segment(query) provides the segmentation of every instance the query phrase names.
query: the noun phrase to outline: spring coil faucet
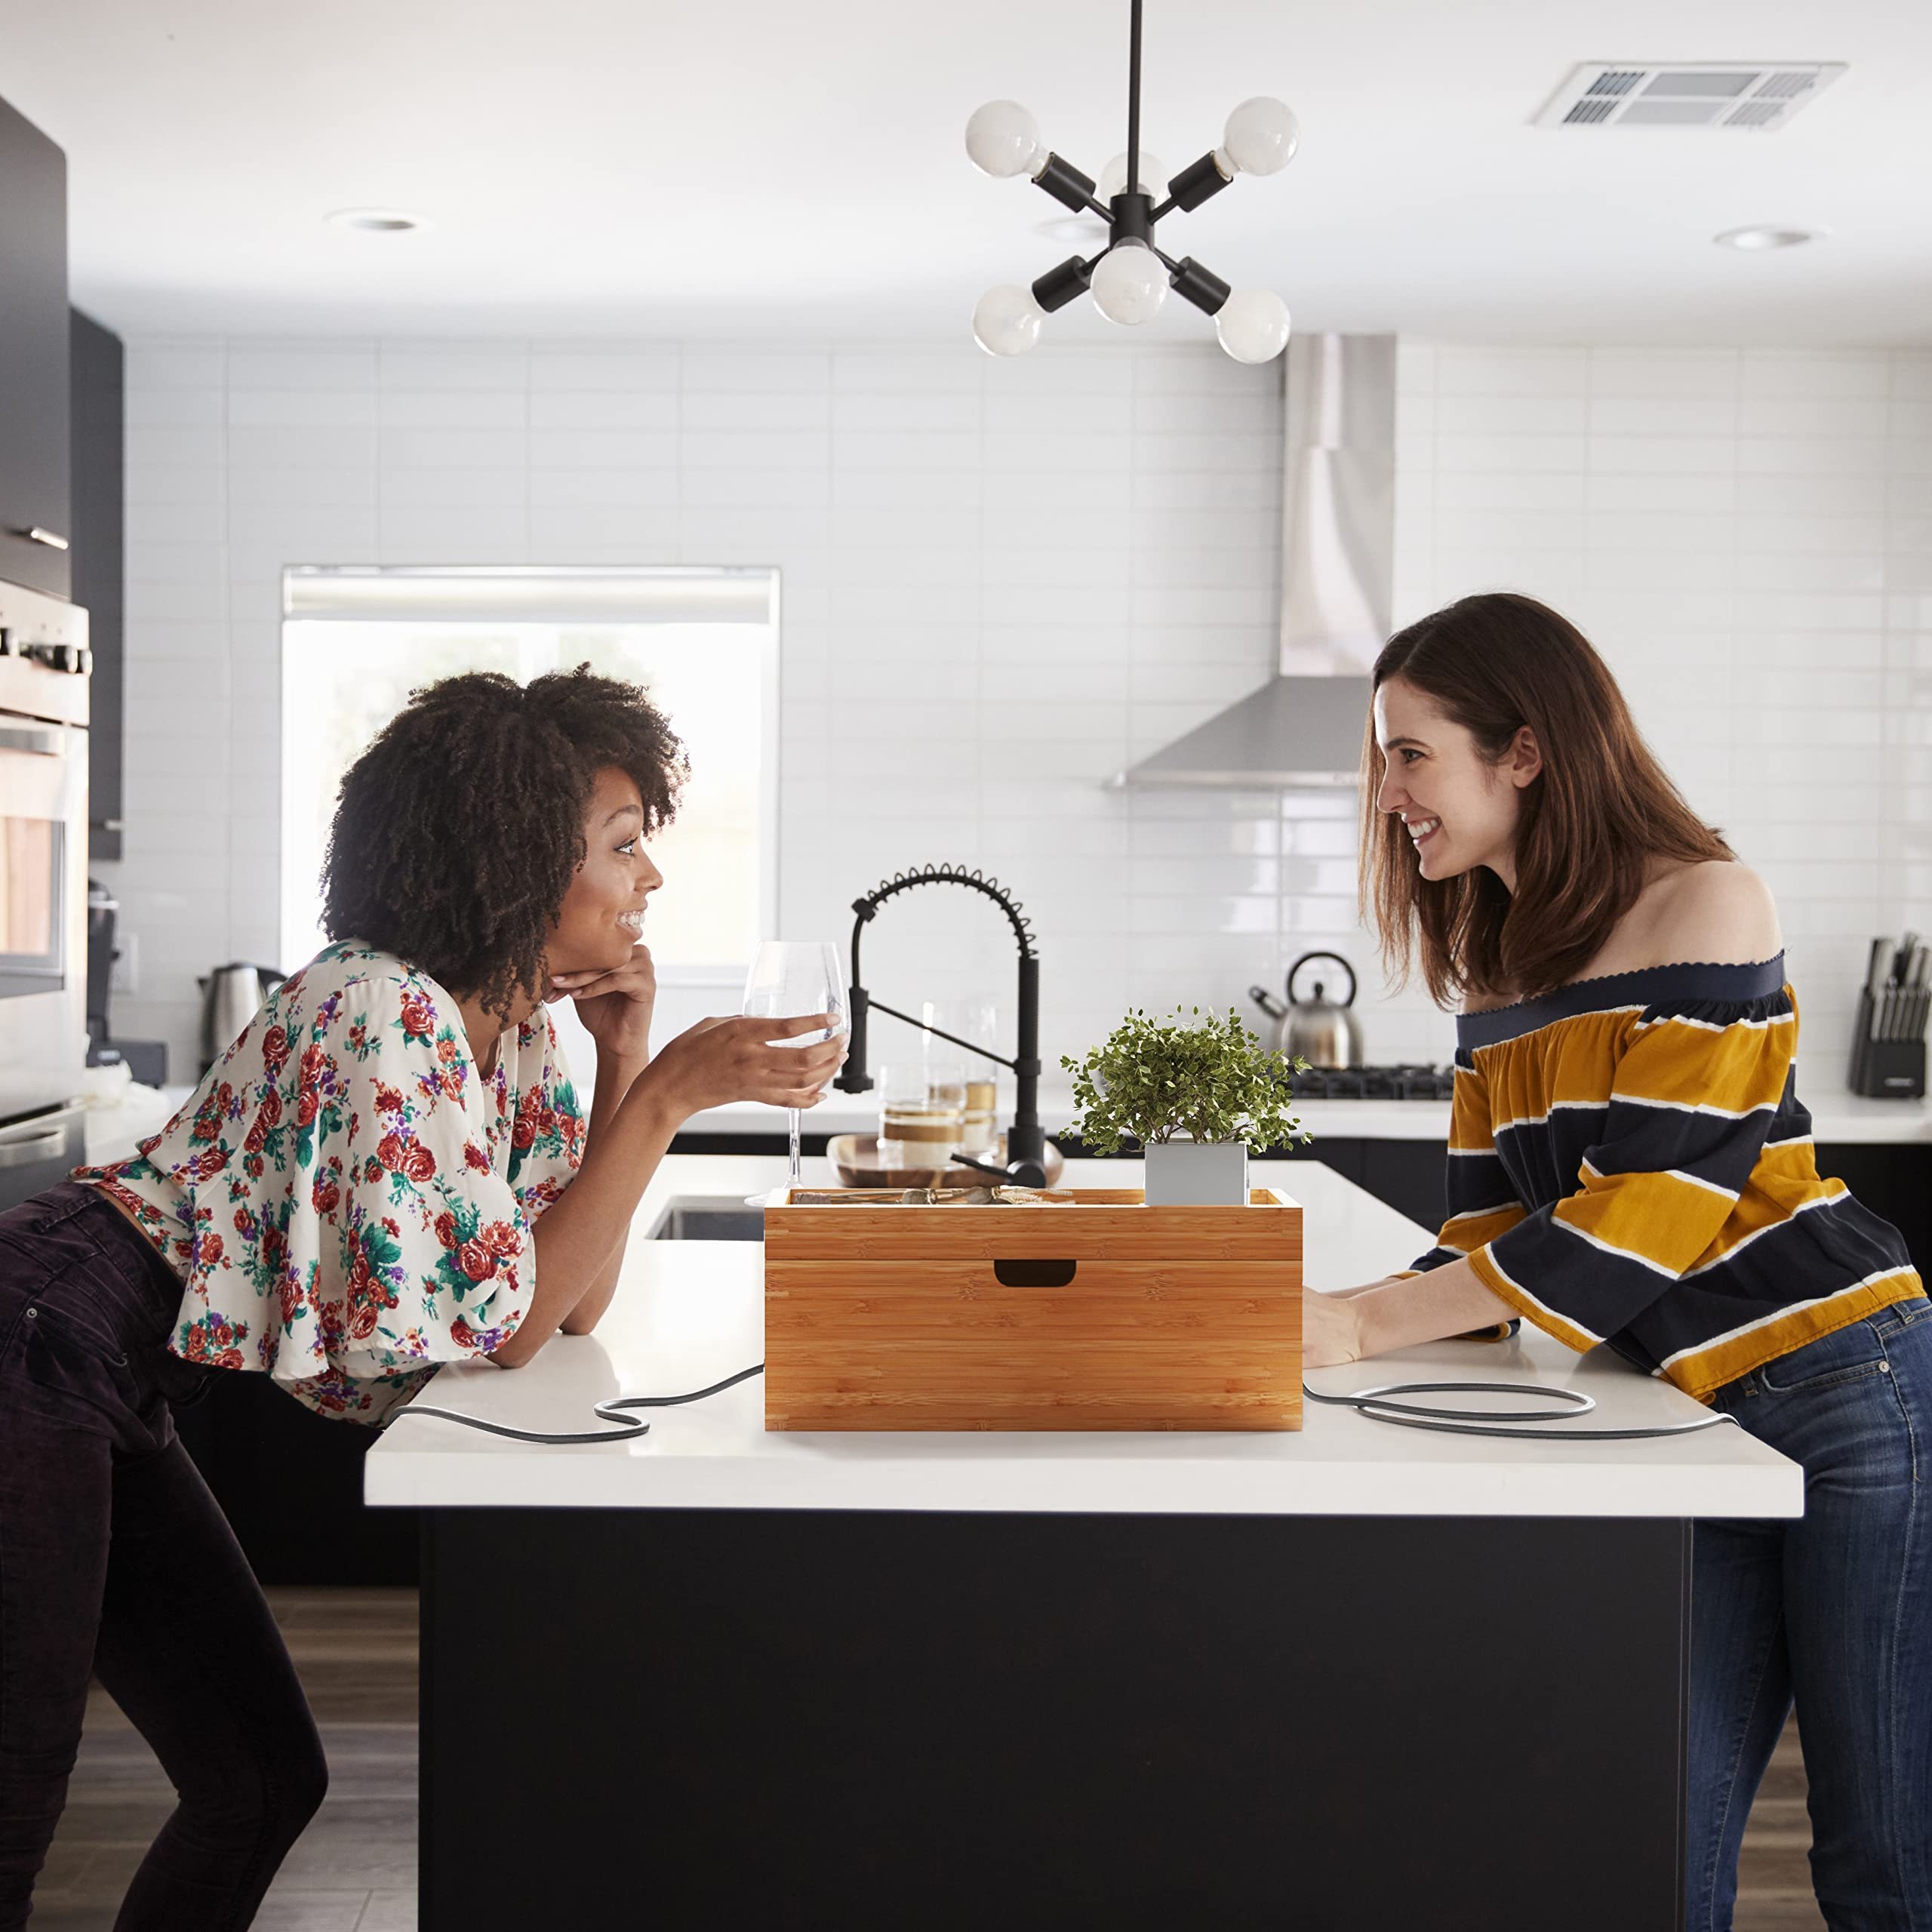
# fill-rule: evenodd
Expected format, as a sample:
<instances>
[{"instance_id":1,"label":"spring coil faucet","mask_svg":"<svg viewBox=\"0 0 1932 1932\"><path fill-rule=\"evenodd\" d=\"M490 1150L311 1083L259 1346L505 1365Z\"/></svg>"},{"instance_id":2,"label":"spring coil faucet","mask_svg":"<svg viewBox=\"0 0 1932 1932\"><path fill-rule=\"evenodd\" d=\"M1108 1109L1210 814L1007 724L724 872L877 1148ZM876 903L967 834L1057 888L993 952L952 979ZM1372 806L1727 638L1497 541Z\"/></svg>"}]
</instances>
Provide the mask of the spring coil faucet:
<instances>
[{"instance_id":1,"label":"spring coil faucet","mask_svg":"<svg viewBox=\"0 0 1932 1932\"><path fill-rule=\"evenodd\" d=\"M1003 1170L962 1155L954 1156L956 1164L995 1173L1023 1186L1040 1187L1045 1184L1044 1137L1038 1118L1038 961L1032 925L1018 904L997 880L974 869L943 863L897 874L852 903L856 919L851 938L848 1055L833 1085L848 1094L865 1093L875 1085L866 1069L868 1014L873 1008L1014 1071L1017 1082L1016 1114L1007 1140L1008 1164ZM863 931L886 900L912 888L931 884L961 885L990 898L1006 914L1018 944L1018 1024L1015 1056L1010 1060L976 1042L964 1040L872 998L861 982L860 955Z\"/></svg>"}]
</instances>

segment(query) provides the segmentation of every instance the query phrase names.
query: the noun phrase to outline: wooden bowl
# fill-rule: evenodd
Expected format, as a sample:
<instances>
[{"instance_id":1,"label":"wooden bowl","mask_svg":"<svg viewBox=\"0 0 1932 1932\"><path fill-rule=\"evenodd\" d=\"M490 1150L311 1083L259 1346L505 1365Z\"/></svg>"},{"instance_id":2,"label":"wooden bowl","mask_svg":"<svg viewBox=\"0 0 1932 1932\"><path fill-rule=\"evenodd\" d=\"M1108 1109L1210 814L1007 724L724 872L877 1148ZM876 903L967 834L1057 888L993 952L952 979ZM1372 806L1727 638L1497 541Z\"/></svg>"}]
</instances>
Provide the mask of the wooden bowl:
<instances>
[{"instance_id":1,"label":"wooden bowl","mask_svg":"<svg viewBox=\"0 0 1932 1932\"><path fill-rule=\"evenodd\" d=\"M991 1177L974 1169L955 1165L912 1169L886 1169L879 1164L877 1134L835 1135L828 1139L826 1152L844 1186L859 1188L954 1187L988 1183ZM1065 1161L1059 1149L1049 1140L1044 1146L1045 1186L1053 1188L1063 1172ZM998 1136L995 1149L983 1157L991 1164L1001 1164L1005 1158L1005 1136Z\"/></svg>"}]
</instances>

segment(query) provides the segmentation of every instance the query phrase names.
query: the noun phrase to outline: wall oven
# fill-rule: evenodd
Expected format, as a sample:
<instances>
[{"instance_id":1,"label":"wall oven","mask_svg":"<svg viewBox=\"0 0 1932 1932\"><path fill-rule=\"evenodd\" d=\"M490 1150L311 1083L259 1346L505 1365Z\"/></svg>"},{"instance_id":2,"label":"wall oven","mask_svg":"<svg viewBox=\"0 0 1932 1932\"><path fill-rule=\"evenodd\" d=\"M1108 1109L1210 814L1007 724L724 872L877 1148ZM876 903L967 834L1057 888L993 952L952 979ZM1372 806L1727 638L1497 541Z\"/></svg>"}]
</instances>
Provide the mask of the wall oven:
<instances>
[{"instance_id":1,"label":"wall oven","mask_svg":"<svg viewBox=\"0 0 1932 1932\"><path fill-rule=\"evenodd\" d=\"M86 1060L86 897L89 693L86 612L64 601L11 584L0 583L0 1210L54 1183L85 1158L82 1080Z\"/></svg>"}]
</instances>

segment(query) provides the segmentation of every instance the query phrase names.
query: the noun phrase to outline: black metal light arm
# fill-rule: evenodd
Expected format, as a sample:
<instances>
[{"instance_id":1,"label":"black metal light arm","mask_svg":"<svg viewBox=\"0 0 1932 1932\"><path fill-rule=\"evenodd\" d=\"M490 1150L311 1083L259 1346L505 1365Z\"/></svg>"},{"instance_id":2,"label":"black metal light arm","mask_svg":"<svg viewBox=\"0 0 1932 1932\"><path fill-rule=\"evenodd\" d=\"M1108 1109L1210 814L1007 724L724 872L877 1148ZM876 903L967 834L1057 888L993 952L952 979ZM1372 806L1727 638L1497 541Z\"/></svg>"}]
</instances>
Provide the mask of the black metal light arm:
<instances>
[{"instance_id":1,"label":"black metal light arm","mask_svg":"<svg viewBox=\"0 0 1932 1932\"><path fill-rule=\"evenodd\" d=\"M1088 291L1097 264L1124 242L1145 245L1167 267L1170 286L1204 313L1220 318L1217 331L1226 352L1242 361L1263 361L1280 353L1290 334L1286 306L1269 291L1245 291L1236 309L1223 315L1233 294L1229 284L1189 257L1177 261L1155 245L1155 228L1169 214L1190 212L1231 185L1238 171L1272 175L1292 158L1300 137L1294 116L1283 102L1258 96L1238 106L1225 125L1226 146L1212 148L1169 179L1164 200L1140 192L1143 0L1131 0L1125 183L1104 205L1095 195L1096 183L1057 152L1049 151L1033 180L1066 208L1098 217L1108 227L1107 245L1091 260L1075 256L1032 281L1032 309L1010 286L989 291L974 312L974 334L990 353L1017 355L1037 341L1041 319ZM968 150L983 173L1004 176L1017 171L1042 150L1037 122L1011 103L989 103L968 124ZM1126 305L1119 319L1146 319L1134 313L1144 295L1160 300L1158 288L1137 288L1140 274L1130 272L1100 305L1106 313ZM975 135L982 114L995 117Z\"/></svg>"}]
</instances>

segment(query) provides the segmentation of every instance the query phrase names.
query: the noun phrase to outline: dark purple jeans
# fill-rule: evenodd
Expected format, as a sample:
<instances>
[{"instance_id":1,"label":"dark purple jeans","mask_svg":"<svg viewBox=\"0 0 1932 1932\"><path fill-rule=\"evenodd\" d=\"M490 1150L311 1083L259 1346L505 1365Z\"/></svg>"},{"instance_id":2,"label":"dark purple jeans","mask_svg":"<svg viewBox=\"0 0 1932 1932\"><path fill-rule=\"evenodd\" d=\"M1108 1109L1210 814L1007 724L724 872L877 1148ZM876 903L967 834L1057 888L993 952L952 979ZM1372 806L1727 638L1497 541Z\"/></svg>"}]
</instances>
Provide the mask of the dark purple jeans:
<instances>
[{"instance_id":1,"label":"dark purple jeans","mask_svg":"<svg viewBox=\"0 0 1932 1932\"><path fill-rule=\"evenodd\" d=\"M97 1189L65 1181L0 1216L0 1932L26 1925L32 1887L63 1806L93 1674L154 1749L180 1797L125 1895L115 1932L223 1932L248 1926L283 1857L320 1805L328 1777L321 1743L293 1666L261 1590L223 1514L174 1430L170 1403L195 1400L212 1374L165 1351L182 1289L167 1265Z\"/></svg>"}]
</instances>

